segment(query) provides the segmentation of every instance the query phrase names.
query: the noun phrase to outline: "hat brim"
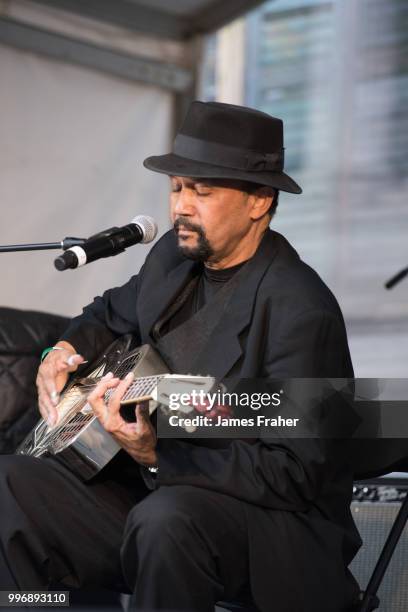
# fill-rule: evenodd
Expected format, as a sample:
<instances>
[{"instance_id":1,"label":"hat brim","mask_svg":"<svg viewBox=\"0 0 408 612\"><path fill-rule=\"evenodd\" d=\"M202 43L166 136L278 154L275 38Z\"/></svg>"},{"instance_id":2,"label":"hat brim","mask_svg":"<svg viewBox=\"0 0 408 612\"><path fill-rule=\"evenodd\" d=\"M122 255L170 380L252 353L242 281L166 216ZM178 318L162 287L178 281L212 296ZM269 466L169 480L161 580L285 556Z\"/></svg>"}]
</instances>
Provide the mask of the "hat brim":
<instances>
[{"instance_id":1,"label":"hat brim","mask_svg":"<svg viewBox=\"0 0 408 612\"><path fill-rule=\"evenodd\" d=\"M248 181L262 185L266 185L286 192L298 194L302 193L302 189L293 179L283 172L261 172L238 170L209 164L192 160L171 153L163 155L147 157L142 164L149 170L169 175L199 178L223 178L236 179Z\"/></svg>"}]
</instances>

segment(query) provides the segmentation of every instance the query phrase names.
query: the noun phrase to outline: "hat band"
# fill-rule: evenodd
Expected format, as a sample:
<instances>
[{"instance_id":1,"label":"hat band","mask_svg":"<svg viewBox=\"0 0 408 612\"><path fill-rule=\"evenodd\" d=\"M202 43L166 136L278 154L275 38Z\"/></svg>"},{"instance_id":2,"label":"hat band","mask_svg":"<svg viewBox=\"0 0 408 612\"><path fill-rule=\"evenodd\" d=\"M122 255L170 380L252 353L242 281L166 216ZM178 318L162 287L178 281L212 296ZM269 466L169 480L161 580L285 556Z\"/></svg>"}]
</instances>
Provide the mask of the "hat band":
<instances>
[{"instance_id":1,"label":"hat band","mask_svg":"<svg viewBox=\"0 0 408 612\"><path fill-rule=\"evenodd\" d=\"M284 149L282 148L280 152L272 153L264 153L225 145L218 143L203 140L183 134L177 134L174 144L174 154L196 161L228 168L232 169L257 172L266 171L282 171L284 164Z\"/></svg>"}]
</instances>

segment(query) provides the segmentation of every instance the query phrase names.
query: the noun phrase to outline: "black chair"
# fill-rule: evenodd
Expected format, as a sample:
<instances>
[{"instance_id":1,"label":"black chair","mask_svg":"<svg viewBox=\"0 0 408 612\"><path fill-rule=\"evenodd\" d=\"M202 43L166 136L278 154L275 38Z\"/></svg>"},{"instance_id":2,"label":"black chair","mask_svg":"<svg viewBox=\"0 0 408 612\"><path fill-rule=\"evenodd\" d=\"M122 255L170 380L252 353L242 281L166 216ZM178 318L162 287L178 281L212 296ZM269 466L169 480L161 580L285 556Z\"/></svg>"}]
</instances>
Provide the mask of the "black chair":
<instances>
[{"instance_id":1,"label":"black chair","mask_svg":"<svg viewBox=\"0 0 408 612\"><path fill-rule=\"evenodd\" d=\"M42 350L46 347L52 346L68 325L69 319L54 314L0 307L0 454L12 453L32 428L39 418L36 386L35 381Z\"/></svg>"}]
</instances>

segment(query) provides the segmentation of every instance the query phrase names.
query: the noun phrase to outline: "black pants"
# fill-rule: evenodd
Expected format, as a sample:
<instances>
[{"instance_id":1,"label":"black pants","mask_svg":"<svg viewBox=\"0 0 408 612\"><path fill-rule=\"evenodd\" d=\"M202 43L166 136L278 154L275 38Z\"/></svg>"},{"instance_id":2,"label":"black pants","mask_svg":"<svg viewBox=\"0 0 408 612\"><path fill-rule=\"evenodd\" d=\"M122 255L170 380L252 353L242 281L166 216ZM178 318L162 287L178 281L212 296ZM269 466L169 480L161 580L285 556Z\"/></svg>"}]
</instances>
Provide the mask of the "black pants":
<instances>
[{"instance_id":1,"label":"black pants","mask_svg":"<svg viewBox=\"0 0 408 612\"><path fill-rule=\"evenodd\" d=\"M131 592L131 608L137 610L185 610L201 612L213 612L215 601L237 597L245 589L248 578L247 528L244 511L239 501L222 494L190 486L161 487L152 493L145 486L137 467L123 452L119 457L89 483L82 483L65 468L53 459L37 459L21 456L0 456L0 590L41 590L59 582L72 587L98 587Z\"/></svg>"}]
</instances>

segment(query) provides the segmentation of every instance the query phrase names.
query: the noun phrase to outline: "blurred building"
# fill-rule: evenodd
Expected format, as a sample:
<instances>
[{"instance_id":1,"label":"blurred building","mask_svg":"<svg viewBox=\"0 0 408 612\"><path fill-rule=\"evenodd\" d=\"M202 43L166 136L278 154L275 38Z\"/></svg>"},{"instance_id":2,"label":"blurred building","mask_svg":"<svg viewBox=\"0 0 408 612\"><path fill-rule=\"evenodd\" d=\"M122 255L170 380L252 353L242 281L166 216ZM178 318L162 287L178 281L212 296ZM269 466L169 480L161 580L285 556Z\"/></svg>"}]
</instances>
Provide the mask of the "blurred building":
<instances>
[{"instance_id":1,"label":"blurred building","mask_svg":"<svg viewBox=\"0 0 408 612\"><path fill-rule=\"evenodd\" d=\"M406 376L408 369L408 280L389 292L383 286L385 280L408 263L408 172L408 3L403 0L271 0L245 18L243 41L245 52L243 85L240 98L234 91L230 100L217 84L217 67L220 63L219 34L208 40L202 70L201 97L246 104L282 118L285 123L286 169L304 188L303 196L283 195L273 226L291 240L305 260L315 268L334 291L343 309L347 322L356 370L359 376ZM237 46L236 36L231 36L231 46Z\"/></svg>"}]
</instances>

